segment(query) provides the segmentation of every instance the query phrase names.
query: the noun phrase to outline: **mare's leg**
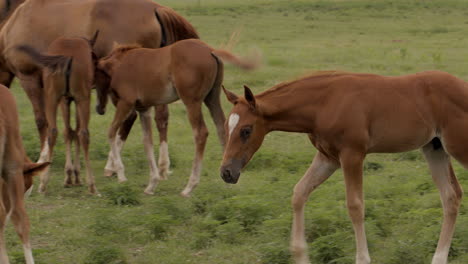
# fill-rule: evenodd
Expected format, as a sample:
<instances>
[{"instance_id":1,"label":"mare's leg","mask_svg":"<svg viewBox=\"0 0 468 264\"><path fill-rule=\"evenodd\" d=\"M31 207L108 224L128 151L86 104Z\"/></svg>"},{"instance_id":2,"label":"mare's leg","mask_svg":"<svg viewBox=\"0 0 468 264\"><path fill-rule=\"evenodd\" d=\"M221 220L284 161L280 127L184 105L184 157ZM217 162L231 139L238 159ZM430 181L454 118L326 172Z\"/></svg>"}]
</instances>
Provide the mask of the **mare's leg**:
<instances>
[{"instance_id":1,"label":"mare's leg","mask_svg":"<svg viewBox=\"0 0 468 264\"><path fill-rule=\"evenodd\" d=\"M220 91L221 87L214 87L207 96L204 101L209 110L216 127L219 140L224 150L225 144L225 130L224 126L225 120L225 115L222 108L220 98Z\"/></svg>"},{"instance_id":2,"label":"mare's leg","mask_svg":"<svg viewBox=\"0 0 468 264\"><path fill-rule=\"evenodd\" d=\"M114 160L115 167L117 174L119 182L123 182L127 180L126 176L125 178L124 166L121 160L119 149L116 143L116 137L119 127L121 127L125 120L134 110L133 105L126 102L122 100L120 100L117 105L117 109L112 123L108 134L109 142L111 146L112 155Z\"/></svg>"},{"instance_id":3,"label":"mare's leg","mask_svg":"<svg viewBox=\"0 0 468 264\"><path fill-rule=\"evenodd\" d=\"M182 192L181 195L185 197L188 197L192 191L198 184L200 180L200 172L201 174L203 156L206 143L206 140L208 136L208 131L203 118L201 106L201 102L194 102L192 103L186 104L189 120L193 130L195 145L195 157L193 161L192 170L189 180L185 188Z\"/></svg>"},{"instance_id":4,"label":"mare's leg","mask_svg":"<svg viewBox=\"0 0 468 264\"><path fill-rule=\"evenodd\" d=\"M43 89L41 83L41 74L36 74L34 75L20 75L19 77L21 85L26 93L32 105L35 118L36 125L39 133L41 145L41 154L38 162L43 162L49 151L44 148L48 148L48 144L46 144L47 132L47 124L45 112L44 101Z\"/></svg>"},{"instance_id":5,"label":"mare's leg","mask_svg":"<svg viewBox=\"0 0 468 264\"><path fill-rule=\"evenodd\" d=\"M11 217L13 223L16 231L22 242L26 264L33 264L34 262L30 243L29 238L29 231L30 225L28 216L25 209L24 202L24 186L22 181L16 183L16 180L23 176L21 169L18 169L15 175L11 175L8 179L8 187L9 196L11 200L12 208L11 207L12 212Z\"/></svg>"},{"instance_id":6,"label":"mare's leg","mask_svg":"<svg viewBox=\"0 0 468 264\"><path fill-rule=\"evenodd\" d=\"M170 172L170 160L168 150L167 136L168 126L168 122L169 114L168 105L160 105L155 107L155 120L159 134L160 143L158 164L159 166L159 173L162 179L167 179Z\"/></svg>"},{"instance_id":7,"label":"mare's leg","mask_svg":"<svg viewBox=\"0 0 468 264\"><path fill-rule=\"evenodd\" d=\"M118 133L115 140L116 140L115 144L119 153L121 153L124 144L137 117L136 111L132 111L132 112L126 119L123 123L118 130ZM115 166L114 158L112 154L112 151L109 151L108 159L104 170L104 176L107 177L111 177L117 170Z\"/></svg>"},{"instance_id":8,"label":"mare's leg","mask_svg":"<svg viewBox=\"0 0 468 264\"><path fill-rule=\"evenodd\" d=\"M52 83L47 83L48 87L45 87L47 96L45 96L46 119L48 124L48 137L46 141L46 146L42 152L48 151L47 153L41 154L41 159L44 161L51 161L54 147L56 142L58 132L57 131L57 110L61 95L56 93L53 88ZM43 194L46 190L50 175L50 170L47 168L45 172L40 175L40 179L39 192Z\"/></svg>"},{"instance_id":9,"label":"mare's leg","mask_svg":"<svg viewBox=\"0 0 468 264\"><path fill-rule=\"evenodd\" d=\"M346 195L348 212L352 222L355 234L356 244L356 264L370 264L370 259L365 232L364 221L364 210L363 187L363 179L362 175L363 171L363 162L366 155L362 152L345 149L340 154L340 161L344 174L346 189Z\"/></svg>"},{"instance_id":10,"label":"mare's leg","mask_svg":"<svg viewBox=\"0 0 468 264\"><path fill-rule=\"evenodd\" d=\"M453 153L455 158L460 161L463 166L468 167L468 153L464 144L459 144L466 141L456 141L454 137L444 137L446 141L443 148L439 140L435 138L431 143L423 147L423 152L429 165L433 179L439 190L444 214L442 228L436 250L432 260L432 264L446 264L455 227L455 224L461 202L463 191L453 171L449 157L444 149L444 146L451 155ZM461 134L457 128L456 134Z\"/></svg>"},{"instance_id":11,"label":"mare's leg","mask_svg":"<svg viewBox=\"0 0 468 264\"><path fill-rule=\"evenodd\" d=\"M64 139L66 147L66 158L65 169L64 187L69 187L73 186L73 176L74 176L72 160L72 144L75 136L74 135L75 133L71 127L70 120L70 107L71 101L67 99L63 99L60 103L64 125Z\"/></svg>"},{"instance_id":12,"label":"mare's leg","mask_svg":"<svg viewBox=\"0 0 468 264\"><path fill-rule=\"evenodd\" d=\"M89 157L89 145L90 139L88 127L90 118L90 103L91 103L89 99L85 100L76 102L76 109L79 119L80 125L79 123L79 128L78 132L79 142L84 153L84 157L86 170L86 179L88 186L89 192L93 194L98 194L95 185L95 181ZM77 161L79 164L79 156ZM76 147L79 148L79 146Z\"/></svg>"},{"instance_id":13,"label":"mare's leg","mask_svg":"<svg viewBox=\"0 0 468 264\"><path fill-rule=\"evenodd\" d=\"M154 194L154 190L160 180L160 177L154 154L152 134L151 119L151 109L144 112L140 112L140 119L142 127L143 133L143 141L145 150L149 164L150 170L150 176L148 185L144 192L150 195Z\"/></svg>"},{"instance_id":14,"label":"mare's leg","mask_svg":"<svg viewBox=\"0 0 468 264\"><path fill-rule=\"evenodd\" d=\"M307 244L305 236L304 217L304 208L310 193L316 189L321 184L325 181L339 168L339 164L326 158L320 151L315 157L311 165L305 174L297 184L294 189L294 193L292 198L293 218L291 237L291 242L290 246L293 258L297 264L305 264L309 263L309 260L307 252Z\"/></svg>"}]
</instances>

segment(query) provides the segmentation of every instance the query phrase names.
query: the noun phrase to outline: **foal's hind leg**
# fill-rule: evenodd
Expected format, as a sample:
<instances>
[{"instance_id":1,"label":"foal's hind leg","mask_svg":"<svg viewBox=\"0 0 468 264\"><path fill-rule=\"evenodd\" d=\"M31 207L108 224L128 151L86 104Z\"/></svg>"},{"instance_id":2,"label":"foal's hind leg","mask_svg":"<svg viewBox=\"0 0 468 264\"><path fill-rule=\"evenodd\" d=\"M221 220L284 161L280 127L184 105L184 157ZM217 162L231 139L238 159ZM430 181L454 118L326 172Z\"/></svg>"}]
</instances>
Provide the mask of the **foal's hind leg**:
<instances>
[{"instance_id":1,"label":"foal's hind leg","mask_svg":"<svg viewBox=\"0 0 468 264\"><path fill-rule=\"evenodd\" d=\"M75 107L76 105L75 114L75 132L73 142L74 140L75 150L75 156L73 160L73 164L74 182L75 185L81 185L80 172L81 171L80 154L81 149L80 146L81 145L80 140L78 133L81 129L81 124L79 112L77 103L75 100Z\"/></svg>"},{"instance_id":2,"label":"foal's hind leg","mask_svg":"<svg viewBox=\"0 0 468 264\"><path fill-rule=\"evenodd\" d=\"M154 154L151 121L151 112L152 111L148 110L144 112L140 112L140 119L142 127L143 133L143 141L145 150L149 164L150 168L150 176L148 185L144 192L150 195L154 194L154 190L160 180L160 176L158 170L155 159Z\"/></svg>"},{"instance_id":3,"label":"foal's hind leg","mask_svg":"<svg viewBox=\"0 0 468 264\"><path fill-rule=\"evenodd\" d=\"M311 192L313 191L333 174L339 166L337 163L329 160L320 152L316 154L316 155L311 165L305 174L295 186L294 193L292 198L293 218L290 247L291 252L296 264L308 264L309 260L307 252L307 244L305 236L304 217L304 207Z\"/></svg>"},{"instance_id":4,"label":"foal's hind leg","mask_svg":"<svg viewBox=\"0 0 468 264\"><path fill-rule=\"evenodd\" d=\"M155 107L155 120L159 134L160 145L159 150L159 157L158 162L160 178L165 180L168 178L170 166L170 160L168 150L167 136L169 112L168 105L159 105Z\"/></svg>"},{"instance_id":5,"label":"foal's hind leg","mask_svg":"<svg viewBox=\"0 0 468 264\"><path fill-rule=\"evenodd\" d=\"M4 232L7 221L7 209L4 203L9 201L5 201L4 199L0 200L0 263L9 263L9 262L6 249L5 233ZM3 193L7 190L6 183L4 180L0 180L0 187Z\"/></svg>"},{"instance_id":6,"label":"foal's hind leg","mask_svg":"<svg viewBox=\"0 0 468 264\"><path fill-rule=\"evenodd\" d=\"M74 176L72 158L72 144L75 137L75 133L71 127L70 122L70 101L66 99L61 101L61 105L62 115L64 122L64 139L66 147L66 161L64 170L65 174L64 183L64 187L69 187L73 186L73 178Z\"/></svg>"},{"instance_id":7,"label":"foal's hind leg","mask_svg":"<svg viewBox=\"0 0 468 264\"><path fill-rule=\"evenodd\" d=\"M185 197L188 197L192 191L198 184L200 180L200 172L201 174L203 156L205 148L208 131L204 121L201 109L201 102L194 102L196 103L186 104L187 111L194 135L195 146L195 157L193 161L192 170L189 180L185 188L182 192L181 195Z\"/></svg>"},{"instance_id":8,"label":"foal's hind leg","mask_svg":"<svg viewBox=\"0 0 468 264\"><path fill-rule=\"evenodd\" d=\"M433 179L439 190L444 212L444 218L439 240L436 251L432 260L432 264L446 264L452 238L454 232L455 224L462 196L462 190L454 173L450 160L450 158L440 145L435 145L430 143L422 149L430 168Z\"/></svg>"},{"instance_id":9,"label":"foal's hind leg","mask_svg":"<svg viewBox=\"0 0 468 264\"><path fill-rule=\"evenodd\" d=\"M86 170L86 179L88 186L89 192L93 194L98 194L95 185L95 181L89 158L89 145L90 139L88 127L89 123L90 115L90 100L88 99L83 101L77 101L76 106L80 124L79 125L79 131L77 127L77 129L79 140L78 140L82 148L84 153L84 157ZM77 161L79 164L79 156ZM77 146L78 149L80 146Z\"/></svg>"}]
</instances>

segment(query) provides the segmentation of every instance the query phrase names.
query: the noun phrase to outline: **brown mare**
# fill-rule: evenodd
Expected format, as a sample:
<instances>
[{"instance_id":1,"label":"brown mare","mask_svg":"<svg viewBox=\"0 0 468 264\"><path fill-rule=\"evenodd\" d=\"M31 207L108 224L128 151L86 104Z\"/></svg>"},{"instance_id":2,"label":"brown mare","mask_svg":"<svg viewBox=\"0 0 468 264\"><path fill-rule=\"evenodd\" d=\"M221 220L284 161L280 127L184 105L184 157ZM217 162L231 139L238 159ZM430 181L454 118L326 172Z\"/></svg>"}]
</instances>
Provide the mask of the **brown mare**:
<instances>
[{"instance_id":1,"label":"brown mare","mask_svg":"<svg viewBox=\"0 0 468 264\"><path fill-rule=\"evenodd\" d=\"M66 148L66 157L64 186L69 187L75 185L81 185L80 176L80 144L84 154L88 188L91 193L96 194L97 192L89 158L89 132L88 128L90 117L91 91L94 78L96 59L92 50L99 32L96 32L92 40L77 37L73 38L61 37L52 42L47 51L47 55L42 54L26 44L17 48L25 53L42 68L42 78L44 86L46 120L48 124L48 132L47 143L40 157L40 161L51 161L57 136L57 110L60 103L65 127L64 133ZM76 130L73 130L70 124L70 105L74 100L76 107ZM39 192L45 192L49 178L48 171L41 176ZM71 156L72 146L75 141L75 158L73 163Z\"/></svg>"},{"instance_id":2,"label":"brown mare","mask_svg":"<svg viewBox=\"0 0 468 264\"><path fill-rule=\"evenodd\" d=\"M198 184L201 170L201 165L208 132L202 114L202 103L204 102L209 109L217 129L220 142L224 147L224 126L225 116L220 103L220 93L223 76L223 65L220 59L224 60L244 69L253 69L257 64L253 61L242 60L225 50L216 50L196 39L182 40L164 48L154 49L138 48L138 46L125 46L116 48L111 54L99 61L98 68L108 74L111 79L110 90L97 92L107 98L106 94L110 93L115 101L117 109L111 126L109 130L109 140L111 147L111 151L117 171L119 181L127 181L120 155L119 141L116 137L116 133L129 114L135 110L139 112L144 135L144 144L150 167L150 179L144 193L153 194L156 186L161 178L154 159L149 108L153 106L174 102L180 98L187 108L188 118L193 130L196 147L191 176L187 185L181 194L185 196L189 196L194 187ZM105 105L98 106L105 110Z\"/></svg>"},{"instance_id":3,"label":"brown mare","mask_svg":"<svg viewBox=\"0 0 468 264\"><path fill-rule=\"evenodd\" d=\"M271 131L307 132L312 144L319 150L309 169L295 187L292 200L293 214L291 249L296 263L309 263L304 230L304 207L310 193L341 167L344 173L348 211L354 228L357 252L356 263L365 264L370 262L364 226L364 210L362 173L364 159L367 153L387 153L402 152L421 148L428 163L434 181L440 192L444 213L441 233L432 264L446 264L463 191L452 169L450 156L460 162L464 167L468 167L468 151L464 142L468 142L468 83L444 72L433 71L397 77L388 77L376 75L335 72L323 72L294 81L280 84L256 96L246 86L243 98L225 90L227 97L234 106L227 123L229 134L221 169L221 176L227 183L237 183L241 171L261 145L265 135Z\"/></svg>"},{"instance_id":4,"label":"brown mare","mask_svg":"<svg viewBox=\"0 0 468 264\"><path fill-rule=\"evenodd\" d=\"M24 200L24 194L27 189L29 194L32 187L32 177L46 168L49 163L32 163L25 153L19 129L19 120L17 110L17 106L13 96L5 86L0 85L0 194L0 263L5 264L9 263L8 257L6 251L6 243L4 237L5 226L10 216L15 227L17 233L22 241L26 264L34 264L31 247L29 240L29 220L25 209Z\"/></svg>"},{"instance_id":5,"label":"brown mare","mask_svg":"<svg viewBox=\"0 0 468 264\"><path fill-rule=\"evenodd\" d=\"M0 26L0 83L9 86L15 75L20 79L20 83L27 94L32 104L41 143L41 151L46 146L47 124L44 107L41 71L31 58L19 55L19 51L14 48L19 45L29 45L41 52L45 52L52 41L60 37L84 36L90 39L96 30L100 30L99 40L95 48L95 52L98 58L104 57L112 50L114 42L123 43L137 43L147 48L156 48L170 44L182 39L193 38L198 38L197 32L188 21L171 9L160 5L150 0L56 0L28 0L17 8L19 0L12 0L10 7L4 9L8 12L8 17ZM155 118L159 132L162 145L167 141L167 133L168 113L167 106L157 106ZM125 140L136 118L136 113L132 113L119 131L119 139ZM96 77L96 85L105 85L109 81L98 71Z\"/></svg>"}]
</instances>

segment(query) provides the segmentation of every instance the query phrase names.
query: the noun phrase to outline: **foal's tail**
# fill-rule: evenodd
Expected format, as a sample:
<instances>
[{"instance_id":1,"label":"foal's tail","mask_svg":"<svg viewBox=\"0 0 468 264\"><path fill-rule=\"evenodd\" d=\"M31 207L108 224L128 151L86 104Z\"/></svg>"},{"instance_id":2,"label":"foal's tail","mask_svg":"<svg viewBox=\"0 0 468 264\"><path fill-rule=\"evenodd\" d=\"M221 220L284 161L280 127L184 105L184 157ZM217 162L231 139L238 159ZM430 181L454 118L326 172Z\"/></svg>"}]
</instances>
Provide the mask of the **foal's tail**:
<instances>
[{"instance_id":1,"label":"foal's tail","mask_svg":"<svg viewBox=\"0 0 468 264\"><path fill-rule=\"evenodd\" d=\"M52 71L56 73L65 73L70 70L72 58L70 57L59 55L46 55L42 54L32 47L27 45L18 45L16 49L28 55L33 61L36 65L40 67L47 68Z\"/></svg>"},{"instance_id":2,"label":"foal's tail","mask_svg":"<svg viewBox=\"0 0 468 264\"><path fill-rule=\"evenodd\" d=\"M246 57L241 58L226 50L218 49L213 49L211 53L225 62L227 62L245 70L253 70L259 67L260 65L261 60L261 56L260 52L256 51L256 52Z\"/></svg>"}]
</instances>

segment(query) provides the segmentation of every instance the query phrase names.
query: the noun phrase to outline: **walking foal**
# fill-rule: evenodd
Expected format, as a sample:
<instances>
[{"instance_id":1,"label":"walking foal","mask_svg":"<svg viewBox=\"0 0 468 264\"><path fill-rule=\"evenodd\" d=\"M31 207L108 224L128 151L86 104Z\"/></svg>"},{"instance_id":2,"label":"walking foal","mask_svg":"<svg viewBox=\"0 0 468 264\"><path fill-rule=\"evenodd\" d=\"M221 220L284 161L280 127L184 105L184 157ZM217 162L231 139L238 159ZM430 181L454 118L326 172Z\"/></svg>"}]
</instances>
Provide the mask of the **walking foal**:
<instances>
[{"instance_id":1,"label":"walking foal","mask_svg":"<svg viewBox=\"0 0 468 264\"><path fill-rule=\"evenodd\" d=\"M346 188L347 207L354 229L357 249L356 264L369 264L370 260L364 227L363 173L363 162L367 153L395 153L421 148L428 163L433 179L439 190L444 212L442 228L432 264L446 264L462 194L462 189L453 171L450 160L451 156L468 168L468 86L466 82L444 72L431 71L406 76L390 77L376 75L335 72L323 72L290 82L280 84L256 96L245 85L245 97L240 97L226 90L227 99L234 105L226 125L229 130L227 143L220 172L223 179L229 183L237 183L241 171L261 145L265 135L271 131L284 131L308 133L310 141L319 150L309 169L295 187L292 200L293 214L291 249L295 262L302 264L309 263L304 227L304 206L311 192L326 180L339 168L343 169Z\"/></svg>"},{"instance_id":2,"label":"walking foal","mask_svg":"<svg viewBox=\"0 0 468 264\"><path fill-rule=\"evenodd\" d=\"M128 116L135 110L139 112L144 135L144 144L150 167L150 177L148 185L145 190L145 194L153 194L156 186L161 178L154 158L149 109L153 106L174 102L180 98L186 107L189 120L193 130L196 147L191 176L187 185L181 194L185 196L189 196L194 187L198 184L201 170L201 165L208 132L202 114L201 106L203 102L207 105L216 126L220 142L224 147L224 125L225 117L220 102L220 93L223 76L223 65L220 59L224 60L244 69L251 69L256 66L254 61L243 60L224 50L216 50L196 39L179 41L167 47L156 49L139 48L138 46L124 46L116 48L112 53L98 62L98 69L107 73L111 77L110 92L117 106L117 110L109 132L109 140L119 182L127 180L124 173L124 167L121 160L119 141L116 137L117 130ZM107 96L107 92L101 91L97 94ZM101 105L101 110L106 107Z\"/></svg>"},{"instance_id":3,"label":"walking foal","mask_svg":"<svg viewBox=\"0 0 468 264\"><path fill-rule=\"evenodd\" d=\"M47 167L50 163L32 163L25 153L19 129L19 120L17 110L17 106L13 96L5 86L0 85L0 263L5 264L9 263L8 257L6 251L6 243L4 237L4 232L7 221L11 217L17 233L22 242L23 246L26 264L33 264L34 262L31 247L29 240L29 230L30 226L29 221L24 204L24 194L26 190L30 191L32 188L32 177L39 173Z\"/></svg>"},{"instance_id":4,"label":"walking foal","mask_svg":"<svg viewBox=\"0 0 468 264\"><path fill-rule=\"evenodd\" d=\"M57 110L60 103L65 126L64 134L66 147L66 158L64 186L69 187L75 185L81 185L80 175L80 147L83 148L89 193L97 194L94 178L89 158L89 132L88 128L90 116L91 90L93 82L95 57L92 49L98 35L97 30L92 40L77 37L71 38L61 37L52 42L48 49L47 55L41 54L33 48L26 45L18 46L18 50L27 54L38 66L43 67L43 75L45 102L45 109L48 126L48 134L47 143L41 153L39 161L51 161L57 136ZM76 107L76 130L73 130L70 124L70 105L74 100ZM49 170L40 177L39 192L45 192L49 178ZM75 143L75 158L72 162L72 147Z\"/></svg>"}]
</instances>

